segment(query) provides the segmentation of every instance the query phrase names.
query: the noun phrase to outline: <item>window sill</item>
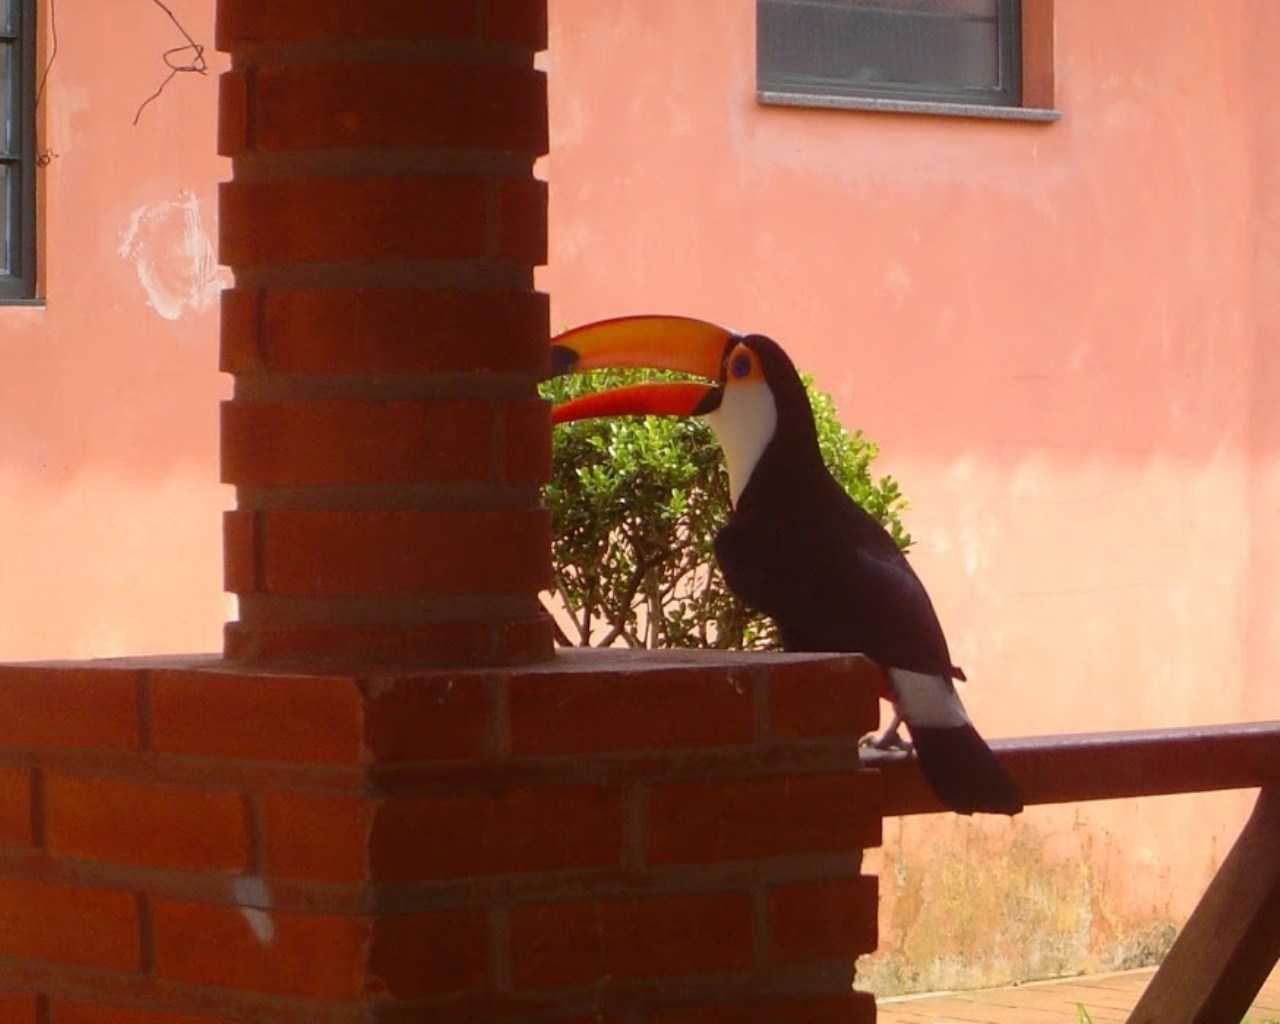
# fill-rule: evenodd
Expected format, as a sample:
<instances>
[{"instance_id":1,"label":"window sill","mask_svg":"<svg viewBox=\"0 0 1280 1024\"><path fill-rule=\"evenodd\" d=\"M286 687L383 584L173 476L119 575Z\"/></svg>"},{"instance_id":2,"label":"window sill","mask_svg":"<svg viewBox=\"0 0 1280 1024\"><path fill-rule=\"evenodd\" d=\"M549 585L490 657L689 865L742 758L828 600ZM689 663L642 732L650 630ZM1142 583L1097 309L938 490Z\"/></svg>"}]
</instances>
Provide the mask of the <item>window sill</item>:
<instances>
[{"instance_id":1,"label":"window sill","mask_svg":"<svg viewBox=\"0 0 1280 1024\"><path fill-rule=\"evenodd\" d=\"M42 297L35 298L0 298L0 310L9 307L46 307L46 300Z\"/></svg>"},{"instance_id":2,"label":"window sill","mask_svg":"<svg viewBox=\"0 0 1280 1024\"><path fill-rule=\"evenodd\" d=\"M815 108L859 110L887 113L901 113L1043 123L1055 122L1061 118L1061 111L1047 108L1013 107L930 101L761 91L756 94L760 103L768 105Z\"/></svg>"}]
</instances>

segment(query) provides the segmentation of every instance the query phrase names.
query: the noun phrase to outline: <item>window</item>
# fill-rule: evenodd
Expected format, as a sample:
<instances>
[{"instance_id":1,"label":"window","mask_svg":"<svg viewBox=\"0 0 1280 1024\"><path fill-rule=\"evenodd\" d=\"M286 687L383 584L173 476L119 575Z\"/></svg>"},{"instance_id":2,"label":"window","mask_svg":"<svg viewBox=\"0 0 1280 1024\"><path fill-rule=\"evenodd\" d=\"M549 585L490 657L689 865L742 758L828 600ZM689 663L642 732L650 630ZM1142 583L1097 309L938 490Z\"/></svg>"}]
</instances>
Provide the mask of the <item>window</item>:
<instances>
[{"instance_id":1,"label":"window","mask_svg":"<svg viewBox=\"0 0 1280 1024\"><path fill-rule=\"evenodd\" d=\"M33 298L35 284L35 188L34 94L35 82L35 0L0 0L0 243L0 303Z\"/></svg>"},{"instance_id":2,"label":"window","mask_svg":"<svg viewBox=\"0 0 1280 1024\"><path fill-rule=\"evenodd\" d=\"M1022 105L1022 0L757 0L757 81L761 101L793 105L842 106L988 116L1015 116Z\"/></svg>"}]
</instances>

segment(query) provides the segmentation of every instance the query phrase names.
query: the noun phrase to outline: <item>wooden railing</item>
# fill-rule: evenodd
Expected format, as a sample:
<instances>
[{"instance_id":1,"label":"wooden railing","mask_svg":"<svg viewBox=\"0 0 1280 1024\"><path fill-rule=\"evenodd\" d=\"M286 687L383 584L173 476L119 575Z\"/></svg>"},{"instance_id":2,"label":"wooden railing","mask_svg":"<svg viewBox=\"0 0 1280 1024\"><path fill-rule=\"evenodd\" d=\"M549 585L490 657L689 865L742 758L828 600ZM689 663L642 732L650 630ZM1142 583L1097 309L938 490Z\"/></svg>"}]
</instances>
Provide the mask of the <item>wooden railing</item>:
<instances>
[{"instance_id":1,"label":"wooden railing","mask_svg":"<svg viewBox=\"0 0 1280 1024\"><path fill-rule=\"evenodd\" d=\"M1048 737L995 741L992 745L1018 783L1026 804L1051 804L1248 788L1261 789L1250 818L1130 1017L1129 1024L1217 1024L1240 1021L1280 957L1280 721L1254 724ZM886 817L944 811L926 786L916 761L901 752L873 752L863 756L867 766L878 768L883 775Z\"/></svg>"}]
</instances>

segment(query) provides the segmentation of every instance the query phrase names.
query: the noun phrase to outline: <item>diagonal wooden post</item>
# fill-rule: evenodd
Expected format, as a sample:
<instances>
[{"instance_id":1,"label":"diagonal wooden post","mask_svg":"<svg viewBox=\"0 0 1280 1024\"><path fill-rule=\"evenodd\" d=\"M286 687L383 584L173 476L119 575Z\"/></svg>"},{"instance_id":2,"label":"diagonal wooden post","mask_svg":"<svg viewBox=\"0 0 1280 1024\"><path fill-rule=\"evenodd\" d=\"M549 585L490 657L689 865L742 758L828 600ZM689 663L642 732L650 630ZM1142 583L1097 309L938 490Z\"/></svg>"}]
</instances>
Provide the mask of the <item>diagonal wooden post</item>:
<instances>
[{"instance_id":1,"label":"diagonal wooden post","mask_svg":"<svg viewBox=\"0 0 1280 1024\"><path fill-rule=\"evenodd\" d=\"M1211 1024L1242 1019L1280 957L1280 788L1272 786L1261 789L1252 815L1128 1020L1132 1024Z\"/></svg>"}]
</instances>

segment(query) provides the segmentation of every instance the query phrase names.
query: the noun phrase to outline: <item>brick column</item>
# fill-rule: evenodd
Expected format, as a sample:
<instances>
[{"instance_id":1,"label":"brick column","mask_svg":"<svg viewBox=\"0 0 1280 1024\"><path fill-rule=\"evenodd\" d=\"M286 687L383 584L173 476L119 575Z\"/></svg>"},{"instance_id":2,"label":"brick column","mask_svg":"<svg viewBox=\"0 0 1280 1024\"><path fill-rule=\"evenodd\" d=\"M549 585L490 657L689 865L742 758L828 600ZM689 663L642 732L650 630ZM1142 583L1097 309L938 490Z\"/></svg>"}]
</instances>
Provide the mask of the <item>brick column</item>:
<instances>
[{"instance_id":1,"label":"brick column","mask_svg":"<svg viewBox=\"0 0 1280 1024\"><path fill-rule=\"evenodd\" d=\"M225 520L225 586L239 597L239 621L227 625L225 654L241 661L332 658L445 665L511 664L550 657L552 632L536 598L549 579L549 525L537 492L549 473L549 420L534 388L546 361L547 302L533 287L533 270L546 256L546 194L531 165L547 144L545 80L532 61L545 42L545 0L220 0L217 44L232 55L233 69L221 80L219 149L233 158L233 177L221 192L221 257L235 272L235 287L225 294L222 331L223 368L235 377L234 395L223 410L223 478L237 487L237 507Z\"/></svg>"}]
</instances>

